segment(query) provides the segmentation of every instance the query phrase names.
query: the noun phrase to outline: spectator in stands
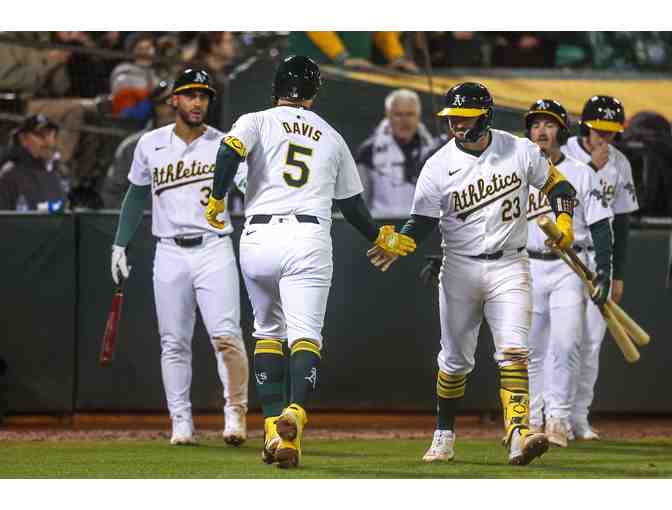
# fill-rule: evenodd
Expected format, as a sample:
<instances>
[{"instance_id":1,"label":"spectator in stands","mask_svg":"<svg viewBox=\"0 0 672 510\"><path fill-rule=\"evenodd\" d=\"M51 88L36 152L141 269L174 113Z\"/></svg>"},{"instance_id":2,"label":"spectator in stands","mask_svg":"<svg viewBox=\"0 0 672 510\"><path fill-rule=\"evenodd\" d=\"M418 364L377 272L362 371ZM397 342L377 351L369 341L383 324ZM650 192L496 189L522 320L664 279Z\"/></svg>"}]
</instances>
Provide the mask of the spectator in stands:
<instances>
[{"instance_id":1,"label":"spectator in stands","mask_svg":"<svg viewBox=\"0 0 672 510\"><path fill-rule=\"evenodd\" d=\"M110 77L110 88L112 96L112 113L122 119L130 118L142 121L147 119L151 112L151 102L146 100L153 89L160 80L152 66L156 50L155 46L154 37L151 33L139 32L127 37L125 44L126 52L133 55L134 59L132 62L124 62L115 67Z\"/></svg>"},{"instance_id":2,"label":"spectator in stands","mask_svg":"<svg viewBox=\"0 0 672 510\"><path fill-rule=\"evenodd\" d=\"M115 152L114 159L108 170L101 192L105 209L119 209L122 201L129 186L128 175L136 146L141 136L148 131L161 127L175 121L175 111L167 101L172 89L172 83L168 81L161 81L150 96L153 103L152 118L144 129L131 135L122 141Z\"/></svg>"},{"instance_id":3,"label":"spectator in stands","mask_svg":"<svg viewBox=\"0 0 672 510\"><path fill-rule=\"evenodd\" d=\"M364 198L373 216L386 218L407 217L411 208L416 182L421 169L421 164L427 153L433 149L435 142L428 130L421 122L421 103L418 94L408 89L399 89L390 93L385 100L385 117L375 129L373 133L359 148L356 160L365 190Z\"/></svg>"},{"instance_id":4,"label":"spectator in stands","mask_svg":"<svg viewBox=\"0 0 672 510\"><path fill-rule=\"evenodd\" d=\"M16 44L4 43L0 44L0 90L17 92L26 103L26 111L28 115L43 113L60 126L58 144L64 173L75 175L86 171L87 163L73 161L74 152L79 142L81 129L86 114L97 110L94 99L64 97L72 86L66 65L72 56L72 52L58 49L35 49L24 44L38 42L49 43L49 33L39 32L11 32L4 35L16 38Z\"/></svg>"},{"instance_id":5,"label":"spectator in stands","mask_svg":"<svg viewBox=\"0 0 672 510\"><path fill-rule=\"evenodd\" d=\"M455 32L434 32L416 33L424 37L416 37L415 45L416 61L423 61L423 46L426 39L431 63L433 67L483 67L485 63L485 57L483 45L483 36L477 32Z\"/></svg>"},{"instance_id":6,"label":"spectator in stands","mask_svg":"<svg viewBox=\"0 0 672 510\"><path fill-rule=\"evenodd\" d=\"M58 125L42 114L37 114L26 118L13 135L13 145L3 156L0 166L0 209L23 211L31 210L58 211L64 208L66 197L61 177L57 168L56 138L58 133Z\"/></svg>"},{"instance_id":7,"label":"spectator in stands","mask_svg":"<svg viewBox=\"0 0 672 510\"><path fill-rule=\"evenodd\" d=\"M349 32L335 32L323 31L321 32L291 32L288 41L288 53L305 55L310 57L319 63L331 63L353 68L369 68L373 66L371 61L374 45L381 51L387 62L386 67L393 69L413 73L420 71L412 59L406 57L405 52L400 42L400 32L367 32L363 31Z\"/></svg>"},{"instance_id":8,"label":"spectator in stands","mask_svg":"<svg viewBox=\"0 0 672 510\"><path fill-rule=\"evenodd\" d=\"M197 35L197 50L188 65L204 68L210 75L214 87L221 95L228 85L229 75L236 62L238 54L238 47L236 39L232 32L203 32ZM218 129L225 129L221 124L223 115L221 109L224 103L220 102L213 105L209 108L206 123Z\"/></svg>"},{"instance_id":9,"label":"spectator in stands","mask_svg":"<svg viewBox=\"0 0 672 510\"><path fill-rule=\"evenodd\" d=\"M521 68L554 68L557 42L542 32L493 32L488 34L494 38L491 53L491 66L496 67Z\"/></svg>"}]
</instances>

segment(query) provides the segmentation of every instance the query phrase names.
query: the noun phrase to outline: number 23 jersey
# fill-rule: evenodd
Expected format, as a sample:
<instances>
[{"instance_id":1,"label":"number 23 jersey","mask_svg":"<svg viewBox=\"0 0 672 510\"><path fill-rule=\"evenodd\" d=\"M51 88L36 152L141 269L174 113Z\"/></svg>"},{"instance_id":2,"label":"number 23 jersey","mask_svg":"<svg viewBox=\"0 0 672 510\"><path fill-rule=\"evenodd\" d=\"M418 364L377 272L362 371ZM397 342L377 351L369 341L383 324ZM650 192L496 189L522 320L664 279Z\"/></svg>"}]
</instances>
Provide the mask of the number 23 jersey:
<instances>
[{"instance_id":1,"label":"number 23 jersey","mask_svg":"<svg viewBox=\"0 0 672 510\"><path fill-rule=\"evenodd\" d=\"M425 163L418 180L411 213L440 219L440 227L442 234L442 247L454 253L471 256L503 250L514 250L525 246L527 238L526 209L530 185L542 189L549 177L549 164L538 146L527 140L499 130L491 129L491 142L480 155L471 153L457 144L454 138Z\"/></svg>"},{"instance_id":2,"label":"number 23 jersey","mask_svg":"<svg viewBox=\"0 0 672 510\"><path fill-rule=\"evenodd\" d=\"M228 145L246 160L248 168L245 201L245 213L247 217L257 214L311 214L327 221L331 220L332 199L345 199L361 193L363 189L354 160L347 145L339 133L314 112L293 106L278 106L263 111L247 114L240 117L222 142Z\"/></svg>"}]
</instances>

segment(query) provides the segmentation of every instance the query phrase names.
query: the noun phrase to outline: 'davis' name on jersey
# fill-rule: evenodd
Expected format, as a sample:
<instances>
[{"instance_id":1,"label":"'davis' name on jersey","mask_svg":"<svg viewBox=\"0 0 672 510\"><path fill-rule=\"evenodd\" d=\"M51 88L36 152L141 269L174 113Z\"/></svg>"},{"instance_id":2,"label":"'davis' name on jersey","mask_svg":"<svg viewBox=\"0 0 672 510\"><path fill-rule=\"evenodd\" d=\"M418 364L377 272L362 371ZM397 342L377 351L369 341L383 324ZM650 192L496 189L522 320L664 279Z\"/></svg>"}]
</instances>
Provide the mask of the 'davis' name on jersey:
<instances>
[{"instance_id":1,"label":"'davis' name on jersey","mask_svg":"<svg viewBox=\"0 0 672 510\"><path fill-rule=\"evenodd\" d=\"M312 125L305 123L294 122L290 124L289 122L282 122L282 126L288 134L298 134L312 139L318 142L322 134L322 132L314 128Z\"/></svg>"},{"instance_id":2,"label":"'davis' name on jersey","mask_svg":"<svg viewBox=\"0 0 672 510\"><path fill-rule=\"evenodd\" d=\"M193 177L204 176L210 177L215 171L215 163L205 163L197 160L193 160L191 165L187 166L184 161L180 160L174 165L171 163L164 167L159 168L155 167L152 173L153 177L153 185L155 189L167 184L171 184L180 181Z\"/></svg>"},{"instance_id":3,"label":"'davis' name on jersey","mask_svg":"<svg viewBox=\"0 0 672 510\"><path fill-rule=\"evenodd\" d=\"M455 212L460 213L457 217L464 219L471 213L508 194L520 188L521 184L521 180L514 171L511 174L503 176L500 174L494 174L489 182L482 178L480 178L474 183L468 185L462 192L456 191L452 194Z\"/></svg>"}]
</instances>

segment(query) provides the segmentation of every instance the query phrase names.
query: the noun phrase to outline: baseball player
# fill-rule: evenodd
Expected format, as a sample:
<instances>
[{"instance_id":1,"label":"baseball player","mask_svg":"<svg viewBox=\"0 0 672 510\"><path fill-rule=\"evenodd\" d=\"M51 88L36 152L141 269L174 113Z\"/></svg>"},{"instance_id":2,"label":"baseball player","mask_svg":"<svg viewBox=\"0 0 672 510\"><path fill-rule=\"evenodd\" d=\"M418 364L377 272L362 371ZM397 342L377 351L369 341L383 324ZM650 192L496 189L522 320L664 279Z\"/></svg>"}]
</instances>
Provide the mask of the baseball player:
<instances>
[{"instance_id":1,"label":"baseball player","mask_svg":"<svg viewBox=\"0 0 672 510\"><path fill-rule=\"evenodd\" d=\"M332 276L331 209L334 199L346 218L367 238L397 255L404 255L413 251L415 246L412 240L395 232L393 226L375 227L361 196L363 190L354 160L343 138L325 121L310 109L321 85L319 67L306 56L290 56L281 63L274 77L273 90L274 108L240 116L219 147L212 194L206 213L209 223L218 228L226 227L216 216L225 209L224 197L241 161L246 160L248 167L245 213L246 219L240 245L241 269L254 312L254 374L265 420L265 437L261 460L270 464L276 462L281 469L298 467L301 457L301 439L307 421L306 404L316 388L323 340L321 334ZM289 349L289 401L284 396L284 343Z\"/></svg>"},{"instance_id":2,"label":"baseball player","mask_svg":"<svg viewBox=\"0 0 672 510\"><path fill-rule=\"evenodd\" d=\"M204 123L209 105L215 93L208 74L204 70L187 69L175 81L169 102L176 111L176 122L144 134L137 143L129 175L130 185L123 202L112 253L112 276L116 284L121 276L127 279L129 271L125 250L140 222L146 197L152 194L152 233L157 238L153 282L161 345L162 377L172 424L171 444L189 444L195 442L190 398L192 342L196 305L199 309L214 348L219 376L223 385L225 423L224 440L230 445L239 445L246 440L246 420L248 389L248 362L240 327L239 277L230 234L233 230L228 215L224 212L227 225L223 230L213 229L202 216L210 197L215 152L224 134Z\"/></svg>"},{"instance_id":3,"label":"baseball player","mask_svg":"<svg viewBox=\"0 0 672 510\"><path fill-rule=\"evenodd\" d=\"M531 304L529 261L526 253L527 229L525 214L529 185L541 189L548 197L562 235L560 246L572 246L572 219L575 191L559 170L550 164L539 148L528 140L491 128L493 100L486 87L479 83L468 82L455 85L446 94L446 107L437 114L448 118L455 137L426 162L418 180L410 219L400 232L420 242L439 224L442 235L443 260L439 280L441 339L437 376L438 424L430 447L422 459L427 462L452 460L454 456L454 423L459 401L464 395L468 374L474 369L474 357L479 329L484 317L490 326L495 346L495 358L501 374L500 396L504 413L505 434L504 443L509 450L508 462L514 465L527 464L547 451L549 442L543 432L530 432L528 422L528 333L531 317ZM385 271L397 258L375 247L369 253L373 264Z\"/></svg>"},{"instance_id":4,"label":"baseball player","mask_svg":"<svg viewBox=\"0 0 672 510\"><path fill-rule=\"evenodd\" d=\"M624 155L611 144L617 135L624 130L625 115L623 105L618 99L609 96L597 95L587 100L582 111L579 136L570 138L562 149L563 153L589 165L596 172L600 186L600 198L613 210L613 274L611 297L616 304L622 299L624 288L624 273L630 213L639 209L630 163ZM589 302L586 308L585 338L581 346L579 373L571 416L572 435L580 439L591 440L599 439L599 435L590 425L588 418L589 408L592 403L599 367L599 352L606 329L606 324L597 307ZM596 266L595 253L589 248L589 266L593 271Z\"/></svg>"},{"instance_id":5,"label":"baseball player","mask_svg":"<svg viewBox=\"0 0 672 510\"><path fill-rule=\"evenodd\" d=\"M541 190L533 189L529 195L527 205L528 235L527 245L532 279L533 311L529 344L530 429L541 430L544 424L542 410L545 401L546 423L545 432L550 443L566 448L570 414L579 361L579 350L583 334L586 295L583 282L566 264L546 246L547 237L536 223L538 217L550 213L551 209L548 199ZM559 148L568 138L568 118L566 110L559 102L551 99L539 99L529 108L524 117L527 137L539 147L547 158L561 171L577 192L573 217L574 251L583 257L589 245L594 247L597 270L594 282L595 291L591 298L599 307L605 303L609 292L611 269L611 249L612 241L610 224L611 210L601 199L598 179L593 170L586 165L563 154Z\"/></svg>"}]
</instances>

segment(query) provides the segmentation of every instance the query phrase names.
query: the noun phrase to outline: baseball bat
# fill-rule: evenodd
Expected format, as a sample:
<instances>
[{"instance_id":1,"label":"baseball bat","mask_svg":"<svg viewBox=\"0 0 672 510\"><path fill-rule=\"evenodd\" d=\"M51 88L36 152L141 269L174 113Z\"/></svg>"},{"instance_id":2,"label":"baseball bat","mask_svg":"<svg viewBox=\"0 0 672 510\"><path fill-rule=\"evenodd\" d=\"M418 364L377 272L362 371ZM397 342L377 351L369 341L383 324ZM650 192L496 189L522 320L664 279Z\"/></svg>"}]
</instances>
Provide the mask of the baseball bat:
<instances>
[{"instance_id":1,"label":"baseball bat","mask_svg":"<svg viewBox=\"0 0 672 510\"><path fill-rule=\"evenodd\" d=\"M639 346L644 346L650 343L650 335L628 314L616 303L609 297L606 304L611 310L614 316L621 324L635 343ZM538 220L539 227L553 240L557 240L562 235L555 224L548 217L543 217ZM572 260L581 270L589 281L593 281L594 275L572 249L565 250L567 254Z\"/></svg>"},{"instance_id":2,"label":"baseball bat","mask_svg":"<svg viewBox=\"0 0 672 510\"><path fill-rule=\"evenodd\" d=\"M622 325L615 317L611 307L606 304L599 308L606 321L607 327L627 362L633 363L639 360L640 355L635 346ZM565 249L561 249L555 246L551 246L552 251L562 259L583 281L592 295L594 287L587 274L592 274L586 267L571 248ZM544 216L537 220L538 225L551 240L557 241L562 235L555 224L548 218Z\"/></svg>"},{"instance_id":3,"label":"baseball bat","mask_svg":"<svg viewBox=\"0 0 672 510\"><path fill-rule=\"evenodd\" d=\"M106 366L110 364L114 358L116 348L118 328L119 322L121 315L123 300L123 278L115 288L110 310L108 314L100 352L99 360L100 366Z\"/></svg>"}]
</instances>

